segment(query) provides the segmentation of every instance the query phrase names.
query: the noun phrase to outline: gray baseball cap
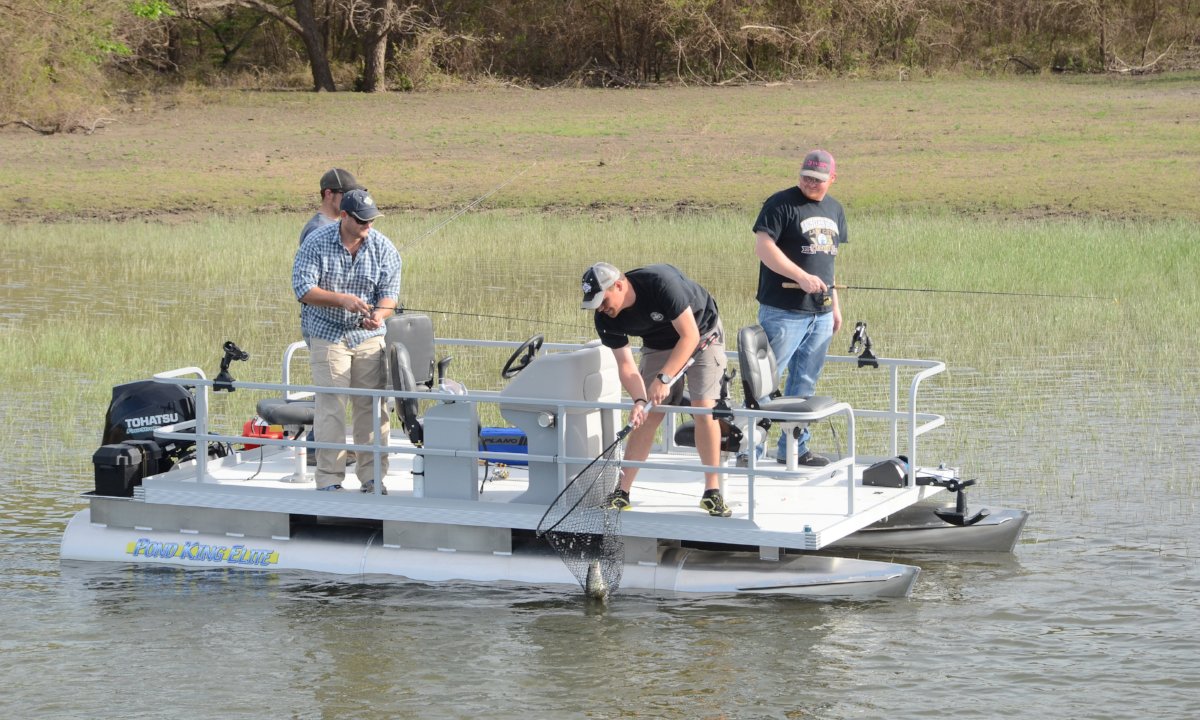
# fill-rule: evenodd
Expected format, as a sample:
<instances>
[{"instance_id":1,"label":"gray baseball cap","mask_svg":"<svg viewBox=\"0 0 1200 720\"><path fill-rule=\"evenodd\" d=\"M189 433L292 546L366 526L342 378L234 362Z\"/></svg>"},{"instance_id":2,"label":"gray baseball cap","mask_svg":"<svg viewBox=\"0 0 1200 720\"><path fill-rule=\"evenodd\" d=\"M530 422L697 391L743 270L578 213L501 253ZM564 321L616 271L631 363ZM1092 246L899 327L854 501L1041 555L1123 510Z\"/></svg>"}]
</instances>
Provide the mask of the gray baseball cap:
<instances>
[{"instance_id":1,"label":"gray baseball cap","mask_svg":"<svg viewBox=\"0 0 1200 720\"><path fill-rule=\"evenodd\" d=\"M362 222L374 220L383 215L379 210L374 201L365 189L354 189L344 194L340 204L340 209Z\"/></svg>"},{"instance_id":2,"label":"gray baseball cap","mask_svg":"<svg viewBox=\"0 0 1200 720\"><path fill-rule=\"evenodd\" d=\"M582 276L582 284L583 298L581 308L585 310L594 310L600 307L603 302L605 291L611 287L620 276L620 271L612 265L604 262L598 262L591 266Z\"/></svg>"},{"instance_id":3,"label":"gray baseball cap","mask_svg":"<svg viewBox=\"0 0 1200 720\"><path fill-rule=\"evenodd\" d=\"M324 190L328 189L343 193L355 189L364 189L357 182L354 176L346 170L338 168L329 169L321 178L320 183L320 189Z\"/></svg>"}]
</instances>

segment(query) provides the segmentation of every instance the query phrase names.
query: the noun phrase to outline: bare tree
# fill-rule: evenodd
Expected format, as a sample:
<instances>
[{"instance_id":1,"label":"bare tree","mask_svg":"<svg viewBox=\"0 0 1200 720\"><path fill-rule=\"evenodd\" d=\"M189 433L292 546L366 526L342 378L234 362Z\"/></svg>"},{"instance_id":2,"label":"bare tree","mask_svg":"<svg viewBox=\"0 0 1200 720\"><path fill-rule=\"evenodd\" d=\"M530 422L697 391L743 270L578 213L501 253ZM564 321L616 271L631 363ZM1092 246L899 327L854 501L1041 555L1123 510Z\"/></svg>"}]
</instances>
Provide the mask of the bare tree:
<instances>
[{"instance_id":1,"label":"bare tree","mask_svg":"<svg viewBox=\"0 0 1200 720\"><path fill-rule=\"evenodd\" d=\"M290 0L295 14L294 18L285 11L286 4L278 6L264 0L175 0L175 6L180 16L189 19L198 20L201 14L207 11L235 5L260 11L278 21L298 36L304 45L312 72L314 90L332 92L336 90L323 39L318 28L312 0Z\"/></svg>"},{"instance_id":2,"label":"bare tree","mask_svg":"<svg viewBox=\"0 0 1200 720\"><path fill-rule=\"evenodd\" d=\"M385 67L388 35L394 20L393 0L369 0L363 17L362 50L364 62L361 90L365 92L383 92L387 90Z\"/></svg>"}]
</instances>

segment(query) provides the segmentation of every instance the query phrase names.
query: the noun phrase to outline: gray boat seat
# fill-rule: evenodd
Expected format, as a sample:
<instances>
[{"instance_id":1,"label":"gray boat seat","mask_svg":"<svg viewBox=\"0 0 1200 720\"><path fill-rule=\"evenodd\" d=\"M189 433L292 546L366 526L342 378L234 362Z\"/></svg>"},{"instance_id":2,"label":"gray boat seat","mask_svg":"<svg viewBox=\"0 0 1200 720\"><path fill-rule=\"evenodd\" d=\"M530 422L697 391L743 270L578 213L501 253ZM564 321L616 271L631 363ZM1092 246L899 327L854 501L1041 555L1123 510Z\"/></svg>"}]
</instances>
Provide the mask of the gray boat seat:
<instances>
[{"instance_id":1,"label":"gray boat seat","mask_svg":"<svg viewBox=\"0 0 1200 720\"><path fill-rule=\"evenodd\" d=\"M832 406L837 402L834 398L822 396L807 397L781 396L777 363L764 329L758 324L740 328L738 335L738 357L744 393L744 405L750 409L788 413L807 413L818 412ZM787 451L790 457L796 452L795 430L806 425L805 421L786 421L777 421L787 436ZM789 468L793 466L789 461Z\"/></svg>"},{"instance_id":2,"label":"gray boat seat","mask_svg":"<svg viewBox=\"0 0 1200 720\"><path fill-rule=\"evenodd\" d=\"M256 409L257 415L271 425L292 426L310 426L314 423L315 409L315 404L313 400L293 401L288 401L282 398L264 398L257 402Z\"/></svg>"},{"instance_id":3,"label":"gray boat seat","mask_svg":"<svg viewBox=\"0 0 1200 720\"><path fill-rule=\"evenodd\" d=\"M387 346L387 364L392 389L401 392L417 392L417 387L408 350L403 342L395 342ZM419 416L419 399L408 397L397 397L395 410L398 419L412 443L419 446L423 444L423 419Z\"/></svg>"},{"instance_id":4,"label":"gray boat seat","mask_svg":"<svg viewBox=\"0 0 1200 720\"><path fill-rule=\"evenodd\" d=\"M401 312L386 320L385 355L389 382L392 390L403 392L419 392L430 391L443 380L452 358L447 357L437 361L435 353L435 338L431 319L425 314ZM420 401L415 398L396 398L395 408L397 417L413 445L422 445L424 438L423 420L419 412Z\"/></svg>"}]
</instances>

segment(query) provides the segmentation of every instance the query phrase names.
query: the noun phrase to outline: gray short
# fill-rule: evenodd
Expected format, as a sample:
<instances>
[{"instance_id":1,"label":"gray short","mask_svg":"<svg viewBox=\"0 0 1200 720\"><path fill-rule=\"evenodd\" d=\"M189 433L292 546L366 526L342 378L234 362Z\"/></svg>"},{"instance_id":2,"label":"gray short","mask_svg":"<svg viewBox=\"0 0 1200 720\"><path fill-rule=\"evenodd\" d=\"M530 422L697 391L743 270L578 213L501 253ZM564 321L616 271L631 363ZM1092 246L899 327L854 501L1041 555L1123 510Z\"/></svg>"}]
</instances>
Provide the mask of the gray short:
<instances>
[{"instance_id":1,"label":"gray short","mask_svg":"<svg viewBox=\"0 0 1200 720\"><path fill-rule=\"evenodd\" d=\"M711 345L698 355L695 362L685 374L686 386L691 399L717 401L720 396L720 382L727 364L723 327L719 319L714 330L719 334L717 338ZM642 348L640 372L647 387L661 370L673 351ZM664 404L680 405L685 385L684 381L677 381L672 385L670 393Z\"/></svg>"}]
</instances>

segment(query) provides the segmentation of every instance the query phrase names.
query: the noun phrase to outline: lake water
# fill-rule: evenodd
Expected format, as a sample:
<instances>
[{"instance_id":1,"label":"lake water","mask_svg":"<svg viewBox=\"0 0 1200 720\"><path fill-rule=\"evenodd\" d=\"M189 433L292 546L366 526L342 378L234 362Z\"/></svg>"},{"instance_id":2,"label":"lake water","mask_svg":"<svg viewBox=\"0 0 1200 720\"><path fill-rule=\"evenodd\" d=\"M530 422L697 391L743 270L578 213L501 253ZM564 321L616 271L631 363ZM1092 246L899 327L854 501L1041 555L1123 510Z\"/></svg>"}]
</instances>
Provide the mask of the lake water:
<instances>
[{"instance_id":1,"label":"lake water","mask_svg":"<svg viewBox=\"0 0 1200 720\"><path fill-rule=\"evenodd\" d=\"M104 407L78 406L48 378L33 386L3 386L0 428L0 674L7 679L0 705L6 718L362 718L996 718L1192 718L1200 716L1200 550L1196 527L1200 479L1200 411L1194 391L1200 375L1190 362L1157 375L1138 368L1123 371L1031 353L990 371L957 368L949 348L951 371L931 389L955 430L946 446L981 485L970 493L973 505L1013 505L1033 511L1022 542L1012 555L905 555L897 558L924 568L911 599L871 602L812 602L767 598L659 598L623 593L604 610L585 605L578 595L518 587L444 586L311 575L235 573L59 563L59 535L91 485L90 456L98 442ZM1016 394L1033 399L1036 412L996 414ZM75 414L66 433L43 421L50 412Z\"/></svg>"}]
</instances>

